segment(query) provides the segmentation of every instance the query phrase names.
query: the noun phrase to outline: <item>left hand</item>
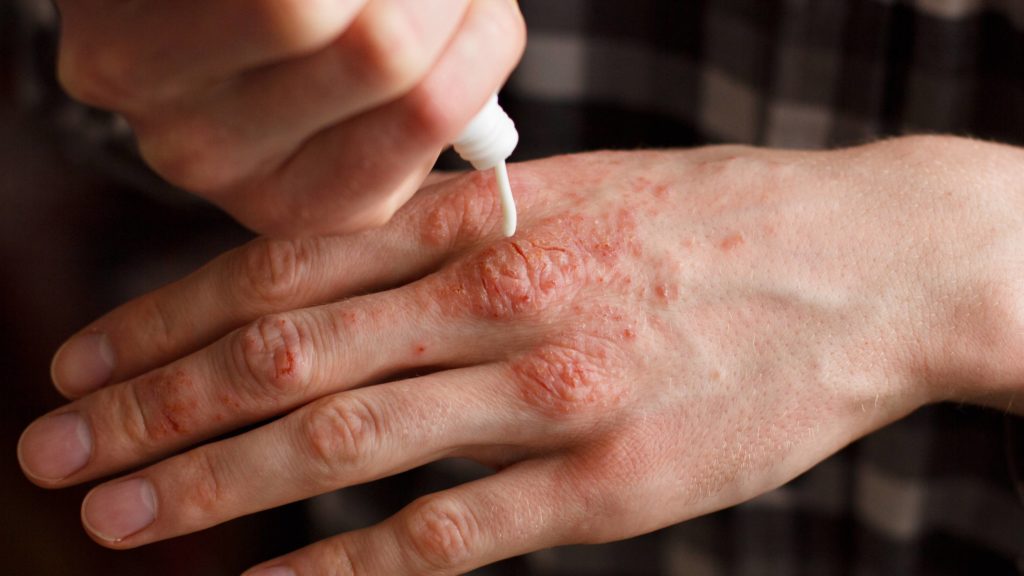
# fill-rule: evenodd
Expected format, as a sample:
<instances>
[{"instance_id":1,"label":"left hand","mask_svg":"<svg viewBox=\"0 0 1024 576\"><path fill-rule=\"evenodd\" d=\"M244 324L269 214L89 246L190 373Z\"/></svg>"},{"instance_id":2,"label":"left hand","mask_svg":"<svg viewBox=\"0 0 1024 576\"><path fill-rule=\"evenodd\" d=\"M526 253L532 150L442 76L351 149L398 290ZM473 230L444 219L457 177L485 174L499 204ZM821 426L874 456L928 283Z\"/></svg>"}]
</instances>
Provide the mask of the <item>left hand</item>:
<instances>
[{"instance_id":1,"label":"left hand","mask_svg":"<svg viewBox=\"0 0 1024 576\"><path fill-rule=\"evenodd\" d=\"M445 146L454 140L514 68L526 44L525 25L516 0L189 0L55 0L61 14L58 77L69 94L85 103L119 113L132 128L141 157L162 177L217 204L247 226L263 234L286 237L349 233L383 224L415 192Z\"/></svg>"},{"instance_id":2,"label":"left hand","mask_svg":"<svg viewBox=\"0 0 1024 576\"><path fill-rule=\"evenodd\" d=\"M351 237L255 242L215 261L189 278L127 304L89 327L58 352L53 371L58 386L77 400L34 423L21 439L19 457L29 478L46 487L67 486L164 459L93 490L82 505L89 534L107 547L128 548L191 532L240 516L449 457L469 457L502 470L493 476L423 498L379 525L338 536L269 563L302 574L452 574L546 546L627 538L744 501L784 483L849 442L932 401L986 392L997 398L1024 383L1024 291L1020 245L1024 207L1017 179L990 177L1022 163L1020 150L950 139L905 139L830 153L779 152L733 147L563 157L512 167L524 223L517 238L500 239L494 187L488 174L453 177L420 192L389 226ZM240 435L168 456L224 432L278 415L279 419Z\"/></svg>"}]
</instances>

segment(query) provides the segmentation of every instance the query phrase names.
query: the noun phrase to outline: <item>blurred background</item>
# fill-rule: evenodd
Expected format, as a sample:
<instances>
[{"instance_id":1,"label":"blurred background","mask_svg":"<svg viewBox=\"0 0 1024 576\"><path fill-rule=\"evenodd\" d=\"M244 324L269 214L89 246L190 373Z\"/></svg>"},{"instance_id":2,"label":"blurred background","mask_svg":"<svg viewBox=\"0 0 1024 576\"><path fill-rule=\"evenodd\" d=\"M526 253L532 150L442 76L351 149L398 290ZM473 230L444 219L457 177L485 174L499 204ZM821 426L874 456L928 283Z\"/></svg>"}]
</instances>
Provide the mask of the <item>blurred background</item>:
<instances>
[{"instance_id":1,"label":"blurred background","mask_svg":"<svg viewBox=\"0 0 1024 576\"><path fill-rule=\"evenodd\" d=\"M34 419L64 402L49 382L49 362L55 349L74 331L120 303L184 275L221 252L245 242L251 235L218 212L186 195L162 188L149 174L101 138L120 127L108 126L90 142L88 130L69 139L61 127L99 125L108 122L84 108L46 102L48 91L32 92L15 79L52 69L52 37L25 37L33 31L14 26L14 0L0 0L0 374L3 382L0 423L0 575L235 575L253 564L300 547L326 535L377 521L419 496L480 472L444 463L427 475L419 471L322 497L315 506L301 503L239 519L200 533L130 551L112 552L93 543L80 527L79 502L93 484L57 491L41 490L24 479L14 457L20 432ZM1024 533L1020 534L1017 566L1010 555L988 548L982 537L996 515L1024 523L1006 455L1022 450L1009 444L1010 419L976 407L933 406L848 448L784 488L741 507L688 522L641 539L604 546L600 555L583 546L505 562L480 574L576 574L624 574L602 566L607 557L623 558L634 565L629 574L665 574L657 566L697 566L664 543L690 542L728 558L760 546L774 551L781 540L770 537L787 530L802 555L814 560L810 551L892 569L857 572L886 575L911 566L926 574L1024 574ZM531 148L518 159L587 147L675 146L730 139L663 113L642 115L603 103L572 107L513 97L506 100L514 117L531 120L519 126ZM1017 72L1024 61L1024 35L1011 35L1005 21L992 17L980 35L1003 51L995 82L981 85L989 99L979 99L974 124L953 127L995 140L1024 143L1024 76ZM937 512L925 528L894 543L885 535L885 512L905 504L897 492L885 503L865 498L872 481L926 475L939 487L917 493L914 505ZM894 113L870 138L902 134L914 117ZM628 104L636 86L607 81L621 71L601 68L596 76L610 92L621 89ZM521 1L527 14L549 9L557 25L562 0ZM805 513L813 495L828 494L828 514L819 517ZM821 573L808 563L805 572L759 567L769 574ZM1014 551L1015 534L988 537ZM932 469L928 464L937 455L956 466ZM30 61L13 47L37 44ZM52 74L46 72L35 84L53 84ZM923 125L922 130L955 131L941 125ZM652 87L661 89L659 75L651 74ZM914 458L892 457L893 448ZM863 469L885 473L865 477Z\"/></svg>"},{"instance_id":2,"label":"blurred background","mask_svg":"<svg viewBox=\"0 0 1024 576\"><path fill-rule=\"evenodd\" d=\"M14 76L24 72L24 62L16 61L13 42L22 31L15 29L11 2L0 2L0 272L0 372L3 384L0 431L0 573L7 575L59 575L82 574L134 575L235 574L256 562L298 547L309 538L289 517L302 511L287 508L187 537L129 552L111 552L90 541L79 524L79 504L91 485L50 492L35 487L23 477L15 461L16 442L22 430L38 416L60 405L62 401L49 382L48 365L55 348L70 334L117 303L181 275L213 255L244 240L248 235L227 219L197 203L175 202L119 188L60 145L60 136L51 125L24 114L18 100L31 96L17 92Z\"/></svg>"}]
</instances>

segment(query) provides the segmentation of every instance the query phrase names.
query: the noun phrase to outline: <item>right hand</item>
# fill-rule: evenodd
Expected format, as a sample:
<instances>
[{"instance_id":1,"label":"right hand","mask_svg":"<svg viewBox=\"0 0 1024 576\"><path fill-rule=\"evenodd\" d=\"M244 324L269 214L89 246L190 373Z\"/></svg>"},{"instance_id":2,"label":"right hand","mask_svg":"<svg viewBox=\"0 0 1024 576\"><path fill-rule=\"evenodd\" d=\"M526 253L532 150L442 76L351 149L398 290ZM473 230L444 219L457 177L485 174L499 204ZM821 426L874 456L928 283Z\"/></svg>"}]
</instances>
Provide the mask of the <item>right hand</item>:
<instances>
[{"instance_id":1,"label":"right hand","mask_svg":"<svg viewBox=\"0 0 1024 576\"><path fill-rule=\"evenodd\" d=\"M517 62L525 45L525 28L515 0L58 0L63 23L58 75L69 94L86 103L121 113L135 130L143 157L161 176L220 205L247 226L264 233L287 236L350 232L383 223L415 192L445 145L453 140L503 82Z\"/></svg>"}]
</instances>

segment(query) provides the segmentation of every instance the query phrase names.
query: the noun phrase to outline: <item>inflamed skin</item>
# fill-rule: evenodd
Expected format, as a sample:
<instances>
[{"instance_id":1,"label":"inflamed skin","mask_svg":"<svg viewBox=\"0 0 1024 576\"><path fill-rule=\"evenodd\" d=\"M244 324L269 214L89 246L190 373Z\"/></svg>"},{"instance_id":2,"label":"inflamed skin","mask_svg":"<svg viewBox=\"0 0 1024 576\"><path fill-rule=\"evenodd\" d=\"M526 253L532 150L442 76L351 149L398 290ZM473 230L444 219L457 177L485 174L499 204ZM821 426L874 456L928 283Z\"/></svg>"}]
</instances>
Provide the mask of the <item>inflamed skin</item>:
<instances>
[{"instance_id":1,"label":"inflamed skin","mask_svg":"<svg viewBox=\"0 0 1024 576\"><path fill-rule=\"evenodd\" d=\"M259 240L232 252L179 282L120 307L70 340L54 359L55 382L73 400L30 426L19 447L22 466L30 479L49 488L73 485L154 463L96 487L85 500L82 517L90 534L107 547L128 548L204 529L228 519L392 474L445 457L472 458L500 470L489 478L424 497L381 524L327 540L263 565L275 574L316 574L341 565L358 574L456 574L510 556L555 545L624 539L741 502L785 483L850 442L931 402L953 399L1020 411L1013 398L1024 385L1024 153L1013 148L949 138L906 138L832 152L781 152L730 146L683 151L601 153L548 159L509 168L521 209L518 234L504 238L493 174L437 176L386 226L354 236L286 241ZM109 359L106 374L74 370L88 355ZM204 443L219 434L269 419L264 425L217 443Z\"/></svg>"}]
</instances>

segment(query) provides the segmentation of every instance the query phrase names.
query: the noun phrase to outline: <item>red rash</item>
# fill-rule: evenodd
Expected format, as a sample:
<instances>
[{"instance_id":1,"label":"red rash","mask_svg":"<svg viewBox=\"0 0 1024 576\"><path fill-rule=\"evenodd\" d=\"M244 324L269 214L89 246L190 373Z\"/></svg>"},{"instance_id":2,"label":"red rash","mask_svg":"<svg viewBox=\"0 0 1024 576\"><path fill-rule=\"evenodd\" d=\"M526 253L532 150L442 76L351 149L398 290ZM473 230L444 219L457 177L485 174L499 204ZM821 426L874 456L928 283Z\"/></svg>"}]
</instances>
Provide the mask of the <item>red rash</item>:
<instances>
[{"instance_id":1,"label":"red rash","mask_svg":"<svg viewBox=\"0 0 1024 576\"><path fill-rule=\"evenodd\" d=\"M668 197L671 190L669 184L662 182L656 183L645 177L638 177L633 182L633 189L634 191L650 195L659 200L664 200Z\"/></svg>"},{"instance_id":2,"label":"red rash","mask_svg":"<svg viewBox=\"0 0 1024 576\"><path fill-rule=\"evenodd\" d=\"M299 384L305 380L310 370L309 362L303 351L300 331L295 321L283 316L268 316L257 321L241 332L237 344L237 350L240 355L240 365L244 367L244 377L253 380L252 384L267 389L275 389L280 392L289 393Z\"/></svg>"},{"instance_id":3,"label":"red rash","mask_svg":"<svg viewBox=\"0 0 1024 576\"><path fill-rule=\"evenodd\" d=\"M637 214L655 209L671 191L668 186L644 181L631 183L630 193L640 193L627 207L596 214L573 213L527 223L516 237L494 241L456 261L442 273L431 277L432 289L427 294L443 315L456 316L467 314L499 322L536 318L551 327L542 345L509 360L520 398L547 414L563 417L617 403L629 393L630 383L624 378L626 361L634 356L623 351L648 337L653 326L643 311L645 301L652 300L665 304L678 297L679 288L662 274L655 278L636 275L637 263L646 257L638 232ZM424 240L431 245L459 245L460 231L491 230L499 215L490 200L468 193L444 200L430 215ZM665 270L664 257L650 256L657 270ZM424 345L413 342L412 350L415 355L424 353ZM553 318L568 318L570 323L547 322Z\"/></svg>"},{"instance_id":4,"label":"red rash","mask_svg":"<svg viewBox=\"0 0 1024 576\"><path fill-rule=\"evenodd\" d=\"M275 370L277 378L283 378L294 374L295 366L295 356L293 350L284 349L280 349L275 352L274 358L275 366Z\"/></svg>"},{"instance_id":5,"label":"red rash","mask_svg":"<svg viewBox=\"0 0 1024 576\"><path fill-rule=\"evenodd\" d=\"M182 368L169 372L159 372L135 384L139 398L147 434L151 439L156 441L172 436L181 436L189 433L195 428L199 414L199 402L196 396L198 388L188 374Z\"/></svg>"},{"instance_id":6,"label":"red rash","mask_svg":"<svg viewBox=\"0 0 1024 576\"><path fill-rule=\"evenodd\" d=\"M603 283L607 277L623 277L619 268L624 253L634 255L641 252L635 236L636 225L630 211L624 209L612 215L596 218L579 215L553 218L525 231L522 235L493 244L458 265L436 292L436 301L449 311L468 309L477 315L494 319L508 319L546 309L550 306L569 303L581 289L592 283Z\"/></svg>"},{"instance_id":7,"label":"red rash","mask_svg":"<svg viewBox=\"0 0 1024 576\"><path fill-rule=\"evenodd\" d=\"M525 402L552 416L570 416L616 404L623 397L625 384L617 375L619 371L611 369L615 365L606 350L596 348L606 346L589 337L584 337L568 346L549 346L520 357L512 362L512 370L518 379L520 395Z\"/></svg>"},{"instance_id":8,"label":"red rash","mask_svg":"<svg viewBox=\"0 0 1024 576\"><path fill-rule=\"evenodd\" d=\"M724 252L729 252L745 244L745 239L742 234L736 233L737 234L732 234L724 238L719 244L719 248Z\"/></svg>"}]
</instances>

